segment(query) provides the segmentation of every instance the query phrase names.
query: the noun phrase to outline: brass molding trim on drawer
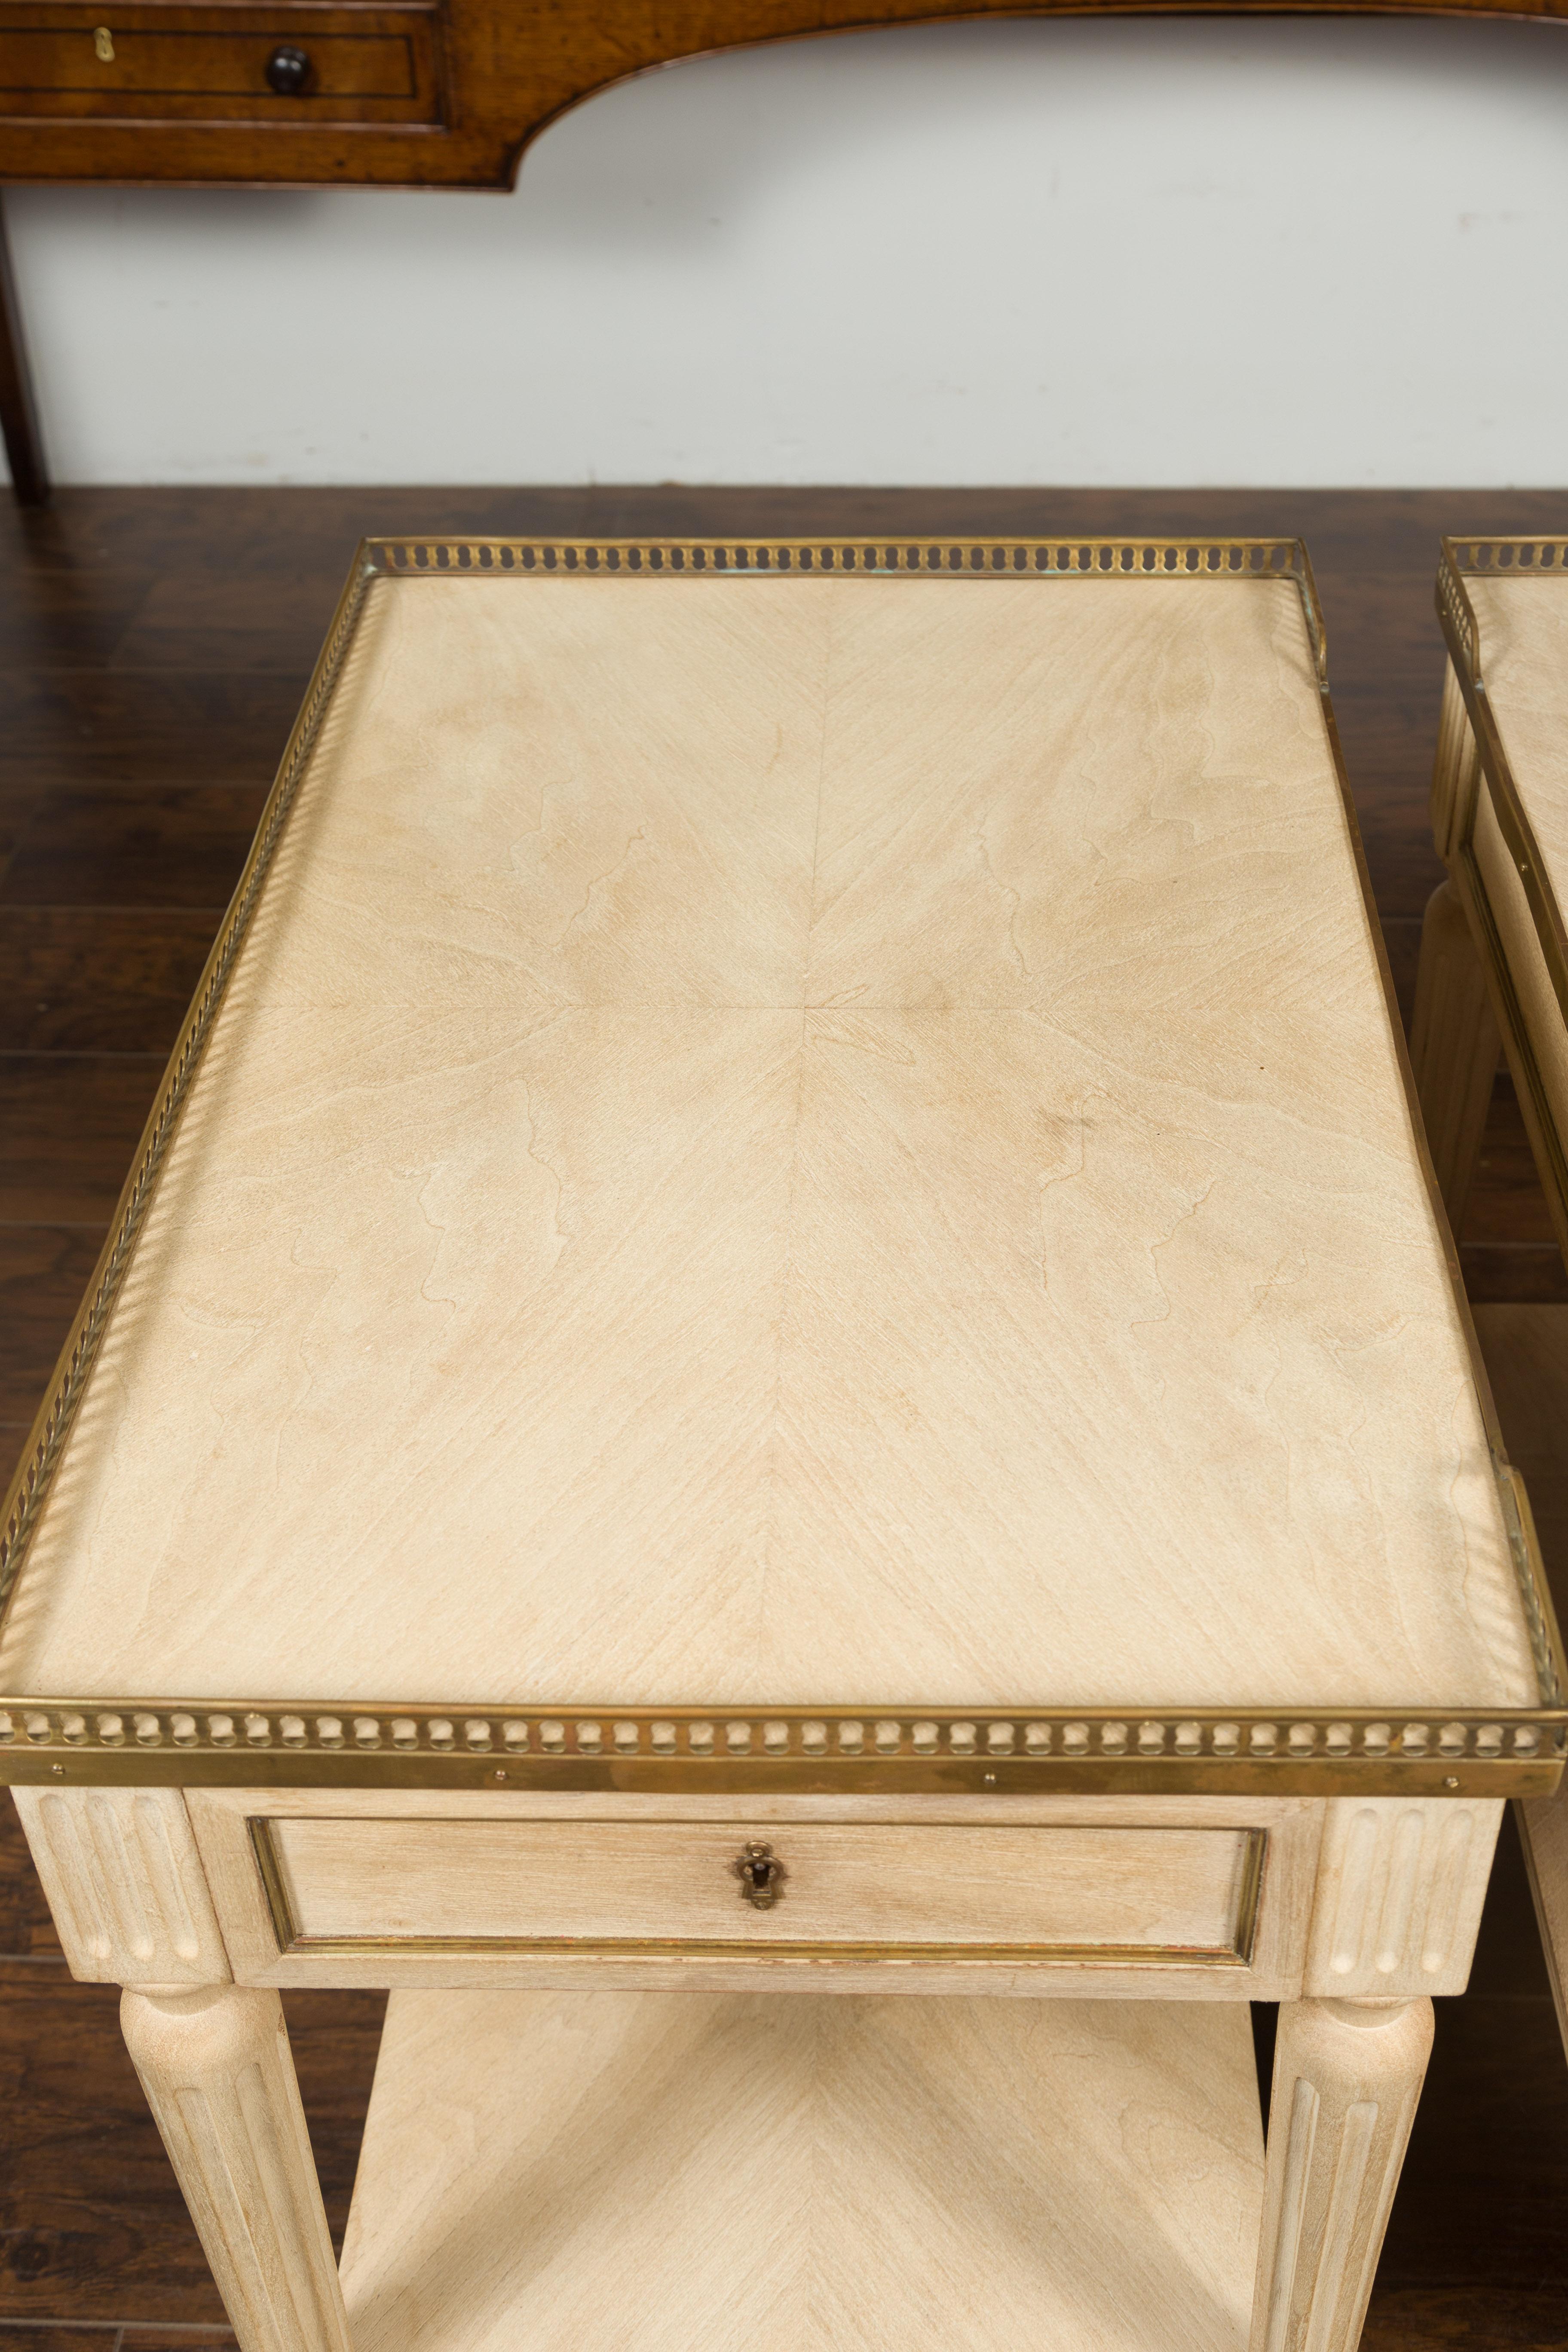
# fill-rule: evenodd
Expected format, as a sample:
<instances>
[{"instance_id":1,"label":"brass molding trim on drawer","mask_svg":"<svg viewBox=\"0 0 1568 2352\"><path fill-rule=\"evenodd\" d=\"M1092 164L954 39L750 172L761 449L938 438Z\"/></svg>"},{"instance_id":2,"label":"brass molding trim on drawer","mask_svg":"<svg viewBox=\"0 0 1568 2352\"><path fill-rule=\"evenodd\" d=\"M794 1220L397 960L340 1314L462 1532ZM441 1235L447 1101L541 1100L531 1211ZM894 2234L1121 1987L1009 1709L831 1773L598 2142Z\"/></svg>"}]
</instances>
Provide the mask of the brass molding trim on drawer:
<instances>
[{"instance_id":1,"label":"brass molding trim on drawer","mask_svg":"<svg viewBox=\"0 0 1568 2352\"><path fill-rule=\"evenodd\" d=\"M255 1789L192 1790L185 1801L237 1981L258 1985L424 1986L784 1988L923 1992L974 1988L1023 1994L1234 2000L1300 1997L1326 1808L1303 1799L1016 1796L712 1796L363 1792ZM780 1900L760 1910L747 1902L733 1863L762 1842L783 1867Z\"/></svg>"},{"instance_id":2,"label":"brass molding trim on drawer","mask_svg":"<svg viewBox=\"0 0 1568 2352\"><path fill-rule=\"evenodd\" d=\"M731 1960L822 1959L898 1963L921 1960L976 1966L1058 1964L1077 1967L1196 1967L1247 1970L1253 1963L1268 1833L1264 1828L1226 1826L1186 1834L1239 1841L1240 1865L1229 1941L1209 1945L1060 1939L993 1943L978 1936L938 1940L771 1936L765 1939L693 1935L381 1934L311 1935L296 1919L277 1832L283 1824L274 1818L253 1815L247 1823L250 1843L280 1956L461 1954L530 1954L563 1958L698 1958ZM609 1824L646 1849L657 1841L661 1824ZM573 1839L589 1823L526 1824ZM443 1838L492 1823L430 1823ZM1100 1837L1167 1835L1130 1826L1099 1832ZM947 1823L934 1826L934 1834L969 1839L975 1832Z\"/></svg>"}]
</instances>

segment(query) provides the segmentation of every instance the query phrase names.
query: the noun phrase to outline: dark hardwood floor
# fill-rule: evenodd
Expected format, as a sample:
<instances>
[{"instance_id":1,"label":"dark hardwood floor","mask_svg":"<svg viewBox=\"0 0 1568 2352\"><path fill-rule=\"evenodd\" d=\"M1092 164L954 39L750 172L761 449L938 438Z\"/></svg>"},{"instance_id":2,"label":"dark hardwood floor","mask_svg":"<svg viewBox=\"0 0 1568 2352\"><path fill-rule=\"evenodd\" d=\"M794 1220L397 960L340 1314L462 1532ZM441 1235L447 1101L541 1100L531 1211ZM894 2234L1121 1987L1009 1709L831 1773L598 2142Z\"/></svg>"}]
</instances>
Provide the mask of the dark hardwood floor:
<instances>
[{"instance_id":1,"label":"dark hardwood floor","mask_svg":"<svg viewBox=\"0 0 1568 2352\"><path fill-rule=\"evenodd\" d=\"M1408 1019L1423 904L1441 875L1427 835L1426 795L1443 657L1431 595L1441 530L1568 530L1568 493L701 490L667 489L64 491L42 512L0 509L0 1459L18 1451L98 1249L159 1074L228 893L359 534L378 531L793 534L1300 532L1310 543L1326 618L1335 703L1396 980ZM0 1823L0 2352L146 2352L223 2340L223 2315L119 2037L114 1990L70 1984L10 1808ZM1436 2049L1367 2326L1367 2352L1568 2352L1568 2080L1511 1822L1506 1825L1470 1994L1440 2005ZM1460 1255L1476 1299L1568 1300L1568 1289L1510 1089L1500 1080ZM380 1996L292 1995L289 2021L334 2234L344 2220L379 2029Z\"/></svg>"}]
</instances>

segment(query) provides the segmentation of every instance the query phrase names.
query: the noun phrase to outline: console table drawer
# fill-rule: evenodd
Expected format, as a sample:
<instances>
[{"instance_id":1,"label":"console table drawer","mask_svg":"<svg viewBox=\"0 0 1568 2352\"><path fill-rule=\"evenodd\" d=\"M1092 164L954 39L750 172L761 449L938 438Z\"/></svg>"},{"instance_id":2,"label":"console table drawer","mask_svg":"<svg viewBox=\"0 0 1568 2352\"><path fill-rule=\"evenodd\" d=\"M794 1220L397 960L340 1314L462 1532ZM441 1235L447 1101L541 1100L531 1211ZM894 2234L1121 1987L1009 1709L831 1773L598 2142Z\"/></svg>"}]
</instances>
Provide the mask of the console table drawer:
<instances>
[{"instance_id":1,"label":"console table drawer","mask_svg":"<svg viewBox=\"0 0 1568 2352\"><path fill-rule=\"evenodd\" d=\"M0 114L119 120L289 122L437 122L440 119L433 11L424 7L363 11L277 8L262 11L151 5L143 1L128 11L74 8L48 13L0 6Z\"/></svg>"},{"instance_id":2,"label":"console table drawer","mask_svg":"<svg viewBox=\"0 0 1568 2352\"><path fill-rule=\"evenodd\" d=\"M724 1984L831 1979L850 1990L896 1979L898 1990L934 1988L945 1973L1038 1990L1041 1975L1069 1976L1094 1991L1153 1976L1194 1997L1272 1998L1300 1977L1321 1810L1299 1801L1247 1801L1171 1811L1171 1800L1030 1801L1022 1811L982 1799L983 1817L968 1819L944 1801L858 1801L707 1800L685 1811L681 1801L495 1800L215 1790L188 1792L189 1811L236 1978L251 1982L426 1984Z\"/></svg>"},{"instance_id":3,"label":"console table drawer","mask_svg":"<svg viewBox=\"0 0 1568 2352\"><path fill-rule=\"evenodd\" d=\"M1244 1966L1251 1949L1263 1832L1234 1828L1171 1830L823 1823L761 1826L740 1812L729 1822L357 1822L332 1819L259 1822L285 1948L369 1944L523 1945L542 1951L618 1953L649 1945L724 1952L843 1949L942 1956L992 1952L1026 1958L1049 1950L1145 1958L1157 1953Z\"/></svg>"}]
</instances>

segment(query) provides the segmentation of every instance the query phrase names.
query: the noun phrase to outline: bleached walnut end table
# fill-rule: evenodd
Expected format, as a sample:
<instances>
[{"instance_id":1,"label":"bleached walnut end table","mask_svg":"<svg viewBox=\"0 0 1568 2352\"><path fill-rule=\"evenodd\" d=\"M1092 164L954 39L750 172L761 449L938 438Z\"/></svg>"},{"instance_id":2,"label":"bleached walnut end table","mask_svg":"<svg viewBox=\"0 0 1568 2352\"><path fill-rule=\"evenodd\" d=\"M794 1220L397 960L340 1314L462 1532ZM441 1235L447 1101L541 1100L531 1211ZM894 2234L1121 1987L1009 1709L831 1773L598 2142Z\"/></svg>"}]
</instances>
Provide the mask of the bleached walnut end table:
<instances>
[{"instance_id":1,"label":"bleached walnut end table","mask_svg":"<svg viewBox=\"0 0 1568 2352\"><path fill-rule=\"evenodd\" d=\"M1509 1066L1561 1249L1568 1251L1568 539L1445 539L1437 579L1437 607L1449 649L1431 803L1436 841L1449 871L1426 912L1413 1043L1423 1106L1452 1221L1458 1230L1478 1164L1500 1050ZM1487 1312L1514 1424L1552 1494L1558 1591L1568 1562L1559 1507L1565 1449L1559 1426L1568 1389L1568 1309L1543 1304ZM1521 1803L1520 1825L1565 2043L1568 2040L1568 1799Z\"/></svg>"},{"instance_id":2,"label":"bleached walnut end table","mask_svg":"<svg viewBox=\"0 0 1568 2352\"><path fill-rule=\"evenodd\" d=\"M88 1300L6 1511L2 1757L76 1975L123 1984L126 2037L246 2352L500 2352L527 2342L729 2352L769 2331L819 2352L1037 2342L1081 2352L1349 2352L1357 2337L1427 2054L1432 1997L1464 1986L1503 1800L1556 1787L1568 1715L1524 1490L1503 1455L1410 1091L1329 707L1321 623L1299 544L1247 542L368 543L362 551ZM278 2000L287 1985L392 1989L342 2272L333 2263ZM1252 1999L1282 2003L1267 2156L1248 2034Z\"/></svg>"}]
</instances>

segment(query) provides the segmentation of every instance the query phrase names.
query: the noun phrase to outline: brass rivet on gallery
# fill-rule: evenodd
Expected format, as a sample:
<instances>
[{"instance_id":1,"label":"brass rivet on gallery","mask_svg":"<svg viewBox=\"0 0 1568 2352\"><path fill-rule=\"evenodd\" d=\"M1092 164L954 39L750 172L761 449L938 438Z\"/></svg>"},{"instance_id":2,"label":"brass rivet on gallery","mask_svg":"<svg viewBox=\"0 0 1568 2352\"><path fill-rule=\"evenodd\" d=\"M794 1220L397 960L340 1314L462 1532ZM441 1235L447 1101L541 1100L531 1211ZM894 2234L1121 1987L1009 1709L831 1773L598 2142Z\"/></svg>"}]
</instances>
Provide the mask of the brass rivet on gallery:
<instances>
[{"instance_id":1,"label":"brass rivet on gallery","mask_svg":"<svg viewBox=\"0 0 1568 2352\"><path fill-rule=\"evenodd\" d=\"M1457 1790L1460 1784L1458 1777L1455 1775L1445 1776L1444 1786L1450 1790Z\"/></svg>"}]
</instances>

